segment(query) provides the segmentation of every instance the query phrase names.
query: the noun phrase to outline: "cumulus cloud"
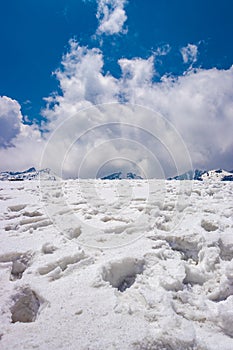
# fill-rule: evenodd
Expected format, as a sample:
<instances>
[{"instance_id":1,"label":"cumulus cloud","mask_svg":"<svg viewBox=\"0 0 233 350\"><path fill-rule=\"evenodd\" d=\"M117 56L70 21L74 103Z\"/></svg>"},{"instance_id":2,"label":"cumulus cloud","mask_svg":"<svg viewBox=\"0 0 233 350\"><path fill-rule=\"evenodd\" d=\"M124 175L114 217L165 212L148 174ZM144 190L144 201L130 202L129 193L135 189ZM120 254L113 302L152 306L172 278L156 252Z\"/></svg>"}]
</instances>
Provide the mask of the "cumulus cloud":
<instances>
[{"instance_id":1,"label":"cumulus cloud","mask_svg":"<svg viewBox=\"0 0 233 350\"><path fill-rule=\"evenodd\" d=\"M102 69L104 64L104 60L102 52L98 48L89 49L86 47L79 46L77 42L71 39L70 44L70 51L62 58L62 69L56 71L56 75L63 93L63 97L67 102L71 101L74 102L74 96L77 103L85 101L94 104L108 102L113 95L117 94L117 82L112 76L108 74L104 76L102 73Z\"/></svg>"},{"instance_id":2,"label":"cumulus cloud","mask_svg":"<svg viewBox=\"0 0 233 350\"><path fill-rule=\"evenodd\" d=\"M144 86L150 83L153 77L154 71L154 59L152 55L150 58L146 60L147 59L135 58L130 60L128 59L120 59L118 62L121 68L122 72L122 78L125 83L129 83L136 87ZM121 87L124 88L124 86Z\"/></svg>"},{"instance_id":3,"label":"cumulus cloud","mask_svg":"<svg viewBox=\"0 0 233 350\"><path fill-rule=\"evenodd\" d=\"M102 34L111 35L124 32L125 33L127 32L124 28L124 24L127 19L127 16L125 12L124 7L126 3L126 0L98 0L98 5L97 14L96 16L99 22L99 25L97 30L97 34Z\"/></svg>"},{"instance_id":4,"label":"cumulus cloud","mask_svg":"<svg viewBox=\"0 0 233 350\"><path fill-rule=\"evenodd\" d=\"M132 103L137 103L138 96L136 95L139 93L152 86L152 80L154 73L154 57L152 56L148 59L135 58L130 60L128 59L120 59L118 62L121 68L122 72L122 77L118 82L122 96L124 95L125 101Z\"/></svg>"},{"instance_id":5,"label":"cumulus cloud","mask_svg":"<svg viewBox=\"0 0 233 350\"><path fill-rule=\"evenodd\" d=\"M13 145L12 140L19 134L20 130L20 126L22 121L22 117L20 109L20 106L16 100L13 100L5 96L1 96L3 97L0 97L0 148L5 148L9 147Z\"/></svg>"},{"instance_id":6,"label":"cumulus cloud","mask_svg":"<svg viewBox=\"0 0 233 350\"><path fill-rule=\"evenodd\" d=\"M4 156L0 153L3 168L10 168L9 163L21 169L27 160L28 165L34 165L35 157L38 161L43 153L41 167L47 166L65 177L92 177L106 175L106 172L121 170L126 171L134 171L148 177L166 177L178 172L189 170L191 166L202 168L213 168L217 167L232 168L233 140L232 136L233 122L233 67L225 70L215 69L189 69L185 74L178 77L164 76L159 83L154 81L154 65L157 55L153 55L147 59L135 58L130 60L125 58L118 61L122 74L117 80L109 73L103 73L104 57L100 49L79 46L77 42L71 40L69 52L63 56L61 68L55 72L62 93L51 95L47 100L47 107L42 111L47 120L46 128L47 132L41 136L36 127L23 125L20 117L13 116L16 127L12 135L8 136L7 142L15 146L4 149ZM10 100L15 109L15 115L20 116L20 109L17 103Z\"/></svg>"},{"instance_id":7,"label":"cumulus cloud","mask_svg":"<svg viewBox=\"0 0 233 350\"><path fill-rule=\"evenodd\" d=\"M181 48L181 50L180 50L183 60L184 63L186 64L190 64L190 65L194 64L197 60L198 52L198 46L193 44L189 44L185 47Z\"/></svg>"},{"instance_id":8,"label":"cumulus cloud","mask_svg":"<svg viewBox=\"0 0 233 350\"><path fill-rule=\"evenodd\" d=\"M95 177L99 174L106 175L106 171L135 171L149 177L160 177L163 173L162 169L174 168L178 167L182 172L187 164L189 169L191 165L185 148L182 140L174 128L161 115L143 107L129 104L118 104L114 103L95 106L81 110L72 115L61 124L52 135L46 147L42 163L42 167L52 166L58 175L68 177Z\"/></svg>"},{"instance_id":9,"label":"cumulus cloud","mask_svg":"<svg viewBox=\"0 0 233 350\"><path fill-rule=\"evenodd\" d=\"M61 138L66 145L70 144L69 131L77 129L76 136L71 137L77 138L84 132L94 125L107 124L115 121L134 124L156 134L163 141L159 144L141 132L136 131L131 128L130 132L115 130L111 128L100 129L91 132L88 138L73 145L75 151L70 159L70 167L66 161L66 175L71 174L72 164L81 164L82 155L97 147L98 142L104 142L117 136L137 141L151 151L153 147L158 151L156 157L163 166L166 174L174 170L174 166L169 165L172 161L165 161L169 158L162 143L168 144L171 149L176 147L176 139L172 139L173 135L167 131L165 126L157 125L155 112L154 119L141 110L132 112L133 109L128 106L118 111L101 111L98 106L93 110L88 108L97 104L113 102L122 102L145 107L160 113L175 127L187 146L194 166L199 167L227 167L229 163L229 157L233 149L233 142L231 132L233 125L232 115L233 105L232 99L233 83L233 67L227 70L209 69L189 70L186 74L176 78L164 76L159 83L153 82L155 55L147 59L136 58L132 59L119 59L119 64L123 73L118 80L109 74L104 74L102 70L104 58L100 50L79 47L77 43L71 41L71 51L63 57L63 69L58 71L57 74L63 94L56 97L56 104L52 109L48 107L44 112L51 122L52 129L67 117L78 115L71 123L63 126L57 139L57 144ZM105 161L103 155L107 152L108 158L123 156L131 157L135 144L124 147L114 141L112 145L108 145L105 153L102 148L94 157L94 161L87 166L88 173L93 175L94 163L100 164ZM147 160L148 155L138 149L133 160L140 165L143 160L144 168L148 170L149 177L156 173L155 162ZM182 153L178 162L182 163ZM85 112L78 112L85 107ZM176 154L177 160L180 155Z\"/></svg>"},{"instance_id":10,"label":"cumulus cloud","mask_svg":"<svg viewBox=\"0 0 233 350\"><path fill-rule=\"evenodd\" d=\"M33 165L38 166L39 162L38 157L41 151L41 136L37 126L24 125L21 110L21 106L17 101L3 95L0 99L0 157L1 161L0 168L2 170L22 170Z\"/></svg>"}]
</instances>

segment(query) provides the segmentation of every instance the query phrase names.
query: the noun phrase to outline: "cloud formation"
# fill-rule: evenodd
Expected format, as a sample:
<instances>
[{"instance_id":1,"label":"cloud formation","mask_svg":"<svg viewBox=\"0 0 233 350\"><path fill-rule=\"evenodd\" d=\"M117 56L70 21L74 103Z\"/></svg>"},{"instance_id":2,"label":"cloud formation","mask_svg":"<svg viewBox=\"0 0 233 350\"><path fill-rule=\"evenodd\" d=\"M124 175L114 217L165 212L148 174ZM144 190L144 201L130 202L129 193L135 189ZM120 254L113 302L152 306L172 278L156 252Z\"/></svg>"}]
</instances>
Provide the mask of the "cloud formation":
<instances>
[{"instance_id":1,"label":"cloud formation","mask_svg":"<svg viewBox=\"0 0 233 350\"><path fill-rule=\"evenodd\" d=\"M51 131L57 125L68 117L77 114L76 128L83 131L87 130L90 126L89 120L92 119L92 125L117 121L134 123L132 111L125 109L121 110L121 115L108 113L100 113L97 107L94 117L92 111L86 111L84 116L78 117L78 113L81 109L90 107L96 104L115 102L121 102L139 105L159 112L170 122L175 126L188 148L195 167L227 167L229 163L229 158L233 150L233 142L231 132L233 125L232 113L233 109L232 93L233 89L233 67L227 70L209 69L190 70L183 75L177 78L166 76L162 77L159 83L153 81L155 56L145 59L138 58L130 59L122 59L118 61L122 71L121 77L117 79L110 75L103 73L104 56L100 50L80 47L76 42L71 42L71 51L63 57L63 69L56 72L62 91L62 95L56 97L56 103L52 110L49 106L44 112L46 117L51 121ZM86 146L79 153L86 152L97 144L106 141L106 130L96 132L82 144ZM141 111L142 121L140 125L145 126L150 121L150 131L155 132L157 125ZM139 134L137 141L148 148L148 141L145 135ZM95 156L95 162L99 163L103 162L103 151ZM150 169L149 173L152 177L155 170L152 165L144 164L145 169ZM128 153L118 145L118 156ZM160 136L163 140L166 135L165 129L160 129ZM110 130L107 139L114 136L114 130ZM116 142L111 153L115 154ZM169 164L165 165L165 173L169 168ZM138 163L142 162L138 153ZM110 145L108 154L111 158ZM133 137L130 132L129 139ZM64 133L69 134L68 129Z\"/></svg>"},{"instance_id":2,"label":"cloud formation","mask_svg":"<svg viewBox=\"0 0 233 350\"><path fill-rule=\"evenodd\" d=\"M165 177L175 174L177 166L179 172L189 170L190 165L184 144L186 145L194 167L205 168L232 168L233 140L232 136L233 122L233 67L226 70L212 69L190 69L179 77L163 76L159 82L154 81L155 72L154 67L157 56L153 55L147 59L138 58L130 59L123 58L118 61L122 74L118 79L103 72L104 56L100 49L81 46L72 39L69 52L63 56L61 68L55 72L62 92L47 97L47 106L42 114L47 118L46 131L41 137L37 127L23 125L19 104L15 101L8 99L9 106L8 115L13 115L11 123L16 125L14 132L5 138L16 147L9 147L0 155L3 160L1 167L11 169L10 164L19 169L23 167L35 165L35 159L40 159L43 149L42 165L51 167L55 171L66 177L90 177L101 176L113 171L122 170L126 172L131 170L149 177Z\"/></svg>"},{"instance_id":3,"label":"cloud formation","mask_svg":"<svg viewBox=\"0 0 233 350\"><path fill-rule=\"evenodd\" d=\"M0 97L0 148L5 148L13 146L12 140L19 134L22 120L22 117L19 103L15 100L13 100L5 96L1 96L3 97Z\"/></svg>"},{"instance_id":4,"label":"cloud formation","mask_svg":"<svg viewBox=\"0 0 233 350\"><path fill-rule=\"evenodd\" d=\"M98 7L96 16L99 22L99 25L97 30L97 34L102 34L111 35L121 33L126 33L126 29L124 29L124 24L127 19L127 16L124 7L126 3L126 0L97 0L98 4Z\"/></svg>"},{"instance_id":5,"label":"cloud formation","mask_svg":"<svg viewBox=\"0 0 233 350\"><path fill-rule=\"evenodd\" d=\"M38 158L41 153L42 148L41 135L36 125L29 126L23 123L20 104L17 101L3 95L0 99L0 148L1 170L22 170L33 165L38 166L39 164Z\"/></svg>"},{"instance_id":6,"label":"cloud formation","mask_svg":"<svg viewBox=\"0 0 233 350\"><path fill-rule=\"evenodd\" d=\"M186 64L190 64L191 66L197 61L198 51L198 46L193 44L189 44L185 47L181 48L181 50L180 50L183 60L184 63Z\"/></svg>"}]
</instances>

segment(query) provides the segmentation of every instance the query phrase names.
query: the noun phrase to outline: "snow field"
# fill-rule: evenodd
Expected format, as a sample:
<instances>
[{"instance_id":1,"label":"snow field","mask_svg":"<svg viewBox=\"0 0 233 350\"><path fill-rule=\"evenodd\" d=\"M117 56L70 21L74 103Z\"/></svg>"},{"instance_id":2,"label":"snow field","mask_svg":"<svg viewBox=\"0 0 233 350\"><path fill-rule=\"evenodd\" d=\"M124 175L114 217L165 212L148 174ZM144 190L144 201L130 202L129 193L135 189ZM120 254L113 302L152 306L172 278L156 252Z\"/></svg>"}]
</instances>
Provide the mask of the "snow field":
<instances>
[{"instance_id":1,"label":"snow field","mask_svg":"<svg viewBox=\"0 0 233 350\"><path fill-rule=\"evenodd\" d=\"M0 348L5 349L102 349L165 350L206 349L233 349L233 204L232 200L233 188L231 182L208 182L144 180L127 181L69 180L68 181L39 183L35 181L0 182L0 228L1 232L0 261Z\"/></svg>"}]
</instances>

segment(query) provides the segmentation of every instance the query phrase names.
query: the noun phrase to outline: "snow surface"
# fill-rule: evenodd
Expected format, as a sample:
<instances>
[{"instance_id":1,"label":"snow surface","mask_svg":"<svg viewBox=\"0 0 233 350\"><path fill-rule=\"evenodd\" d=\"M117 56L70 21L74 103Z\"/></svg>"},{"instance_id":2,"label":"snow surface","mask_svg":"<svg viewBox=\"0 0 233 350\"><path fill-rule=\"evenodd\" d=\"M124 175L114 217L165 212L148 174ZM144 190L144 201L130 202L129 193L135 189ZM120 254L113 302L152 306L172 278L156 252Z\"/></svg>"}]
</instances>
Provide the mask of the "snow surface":
<instances>
[{"instance_id":1,"label":"snow surface","mask_svg":"<svg viewBox=\"0 0 233 350\"><path fill-rule=\"evenodd\" d=\"M0 264L0 349L71 349L79 350L114 349L153 350L218 349L233 350L233 344L233 186L232 182L136 180L132 181L70 180L50 182L46 181L0 182L1 229Z\"/></svg>"}]
</instances>

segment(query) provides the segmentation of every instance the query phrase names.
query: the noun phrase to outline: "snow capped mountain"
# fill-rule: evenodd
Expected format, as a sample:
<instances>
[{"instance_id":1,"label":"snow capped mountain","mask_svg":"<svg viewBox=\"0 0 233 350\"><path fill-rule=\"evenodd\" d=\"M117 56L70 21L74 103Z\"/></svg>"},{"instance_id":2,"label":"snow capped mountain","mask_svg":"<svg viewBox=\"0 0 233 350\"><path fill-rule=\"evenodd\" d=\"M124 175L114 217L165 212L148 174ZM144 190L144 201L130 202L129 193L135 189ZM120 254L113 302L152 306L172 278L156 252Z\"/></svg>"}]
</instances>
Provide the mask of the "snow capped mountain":
<instances>
[{"instance_id":1,"label":"snow capped mountain","mask_svg":"<svg viewBox=\"0 0 233 350\"><path fill-rule=\"evenodd\" d=\"M208 170L204 170L194 169L196 170L191 170L183 174L173 177L167 179L170 180L191 180L204 181L208 180L221 181L233 181L233 173L222 169L217 169L206 171Z\"/></svg>"},{"instance_id":2,"label":"snow capped mountain","mask_svg":"<svg viewBox=\"0 0 233 350\"><path fill-rule=\"evenodd\" d=\"M7 181L5 180L14 181L34 180L38 180L40 176L41 177L43 176L44 177L48 180L56 180L56 177L49 168L44 169L40 170L37 170L33 167L30 168L24 171L20 172L19 171L15 172L10 171L0 172L0 181Z\"/></svg>"},{"instance_id":3,"label":"snow capped mountain","mask_svg":"<svg viewBox=\"0 0 233 350\"><path fill-rule=\"evenodd\" d=\"M131 179L142 179L142 177L141 176L134 174L136 173L129 172L125 175L122 174L122 172L116 172L101 178L101 180L114 180Z\"/></svg>"},{"instance_id":4,"label":"snow capped mountain","mask_svg":"<svg viewBox=\"0 0 233 350\"><path fill-rule=\"evenodd\" d=\"M41 178L45 180L56 180L57 176L48 168L40 170L37 170L33 167L30 168L24 171L18 171L14 172L12 171L8 171L0 172L0 181L16 181L33 180L37 180ZM112 180L133 179L142 179L142 177L134 173L130 172L129 172L125 175L121 172L117 172L108 175L100 179L105 180Z\"/></svg>"},{"instance_id":5,"label":"snow capped mountain","mask_svg":"<svg viewBox=\"0 0 233 350\"><path fill-rule=\"evenodd\" d=\"M229 172L225 170L221 169L209 170L210 171L204 170L194 169L196 170L191 170L183 174L168 178L168 180L191 180L204 181L208 180L221 181L233 181L233 171ZM42 177L45 180L56 180L57 176L48 168L40 170L37 170L33 167L21 172L19 171L15 172L9 171L0 172L0 181L16 181L33 180L37 180ZM101 180L120 180L124 179L135 180L135 179L140 180L144 178L134 173L130 172L124 174L120 171L108 175L101 178Z\"/></svg>"},{"instance_id":6,"label":"snow capped mountain","mask_svg":"<svg viewBox=\"0 0 233 350\"><path fill-rule=\"evenodd\" d=\"M142 177L131 172L127 173L127 179L144 179Z\"/></svg>"},{"instance_id":7,"label":"snow capped mountain","mask_svg":"<svg viewBox=\"0 0 233 350\"><path fill-rule=\"evenodd\" d=\"M118 179L116 180L122 179L122 173L120 172L116 172L101 178L101 180L114 180Z\"/></svg>"},{"instance_id":8,"label":"snow capped mountain","mask_svg":"<svg viewBox=\"0 0 233 350\"><path fill-rule=\"evenodd\" d=\"M183 174L168 178L168 180L197 180L202 181L202 176L206 171L201 170L197 169L193 170L191 170Z\"/></svg>"},{"instance_id":9,"label":"snow capped mountain","mask_svg":"<svg viewBox=\"0 0 233 350\"><path fill-rule=\"evenodd\" d=\"M202 176L202 180L207 180L224 181L233 181L233 174L227 171L220 169L216 169L218 170L212 170L205 172Z\"/></svg>"}]
</instances>

